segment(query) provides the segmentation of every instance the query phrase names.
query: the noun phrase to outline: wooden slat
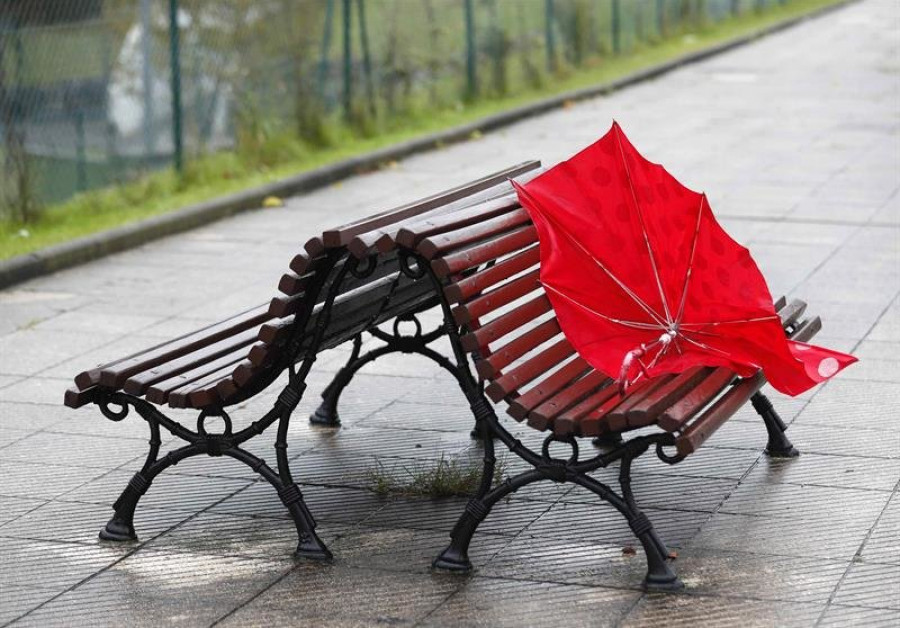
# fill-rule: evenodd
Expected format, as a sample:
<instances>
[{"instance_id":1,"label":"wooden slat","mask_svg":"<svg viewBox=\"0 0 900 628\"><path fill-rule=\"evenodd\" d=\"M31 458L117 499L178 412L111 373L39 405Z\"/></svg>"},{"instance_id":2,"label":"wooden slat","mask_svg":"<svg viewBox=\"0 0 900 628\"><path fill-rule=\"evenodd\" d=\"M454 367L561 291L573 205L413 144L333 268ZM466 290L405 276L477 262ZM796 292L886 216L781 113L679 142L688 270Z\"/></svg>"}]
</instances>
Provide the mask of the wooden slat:
<instances>
[{"instance_id":1,"label":"wooden slat","mask_svg":"<svg viewBox=\"0 0 900 628\"><path fill-rule=\"evenodd\" d=\"M238 351L246 355L250 345L256 340L259 330L251 328L233 336L228 337L215 343L197 349L180 357L167 361L152 368L135 373L124 382L123 389L126 393L138 396L143 394L150 385L196 367L225 355Z\"/></svg>"},{"instance_id":2,"label":"wooden slat","mask_svg":"<svg viewBox=\"0 0 900 628\"><path fill-rule=\"evenodd\" d=\"M203 364L195 368L167 379L159 381L148 387L144 395L147 400L156 404L161 405L166 403L170 392L181 387L198 381L228 366L233 367L246 357L246 350L225 355L217 359Z\"/></svg>"},{"instance_id":3,"label":"wooden slat","mask_svg":"<svg viewBox=\"0 0 900 628\"><path fill-rule=\"evenodd\" d=\"M629 395L623 398L618 391L618 386L614 384L603 390L607 397L601 404L590 410L571 425L567 425L564 432L559 417L554 423L554 432L559 434L574 433L584 436L598 436L611 431L607 418L609 413L614 411L617 407L629 399L630 395L643 396L653 385L653 380L646 380L631 387Z\"/></svg>"},{"instance_id":4,"label":"wooden slat","mask_svg":"<svg viewBox=\"0 0 900 628\"><path fill-rule=\"evenodd\" d=\"M486 379L493 379L498 378L504 368L537 347L561 333L557 319L554 317L539 324L499 348L495 348L489 356L476 361L476 369L479 375Z\"/></svg>"},{"instance_id":5,"label":"wooden slat","mask_svg":"<svg viewBox=\"0 0 900 628\"><path fill-rule=\"evenodd\" d=\"M533 246L527 249L500 261L490 267L477 272L448 285L444 290L445 295L451 303L457 303L466 300L487 289L537 264L540 258L538 246Z\"/></svg>"},{"instance_id":6,"label":"wooden slat","mask_svg":"<svg viewBox=\"0 0 900 628\"><path fill-rule=\"evenodd\" d=\"M395 249L401 245L397 239L400 231L410 225L416 224L427 219L434 219L459 213L475 206L480 206L499 198L510 197L512 192L512 185L506 180L489 188L448 204L438 206L410 217L358 235L353 238L347 248L358 259L377 252L384 253ZM529 179L541 171L537 170L516 177L516 180L521 182Z\"/></svg>"},{"instance_id":7,"label":"wooden slat","mask_svg":"<svg viewBox=\"0 0 900 628\"><path fill-rule=\"evenodd\" d=\"M537 233L534 225L527 225L488 241L446 255L432 261L432 268L439 277L446 277L497 259L503 256L520 250L537 242Z\"/></svg>"},{"instance_id":8,"label":"wooden slat","mask_svg":"<svg viewBox=\"0 0 900 628\"><path fill-rule=\"evenodd\" d=\"M216 385L224 379L229 378L234 370L234 365L228 365L197 380L169 392L167 401L169 406L175 408L192 408L201 409L221 402L224 398L216 392Z\"/></svg>"},{"instance_id":9,"label":"wooden slat","mask_svg":"<svg viewBox=\"0 0 900 628\"><path fill-rule=\"evenodd\" d=\"M147 370L184 355L261 324L271 317L264 307L260 307L222 322L207 327L169 342L164 343L130 358L124 359L101 367L100 384L108 388L120 388L128 378L137 373Z\"/></svg>"},{"instance_id":10,"label":"wooden slat","mask_svg":"<svg viewBox=\"0 0 900 628\"><path fill-rule=\"evenodd\" d=\"M582 418L586 416L589 412L599 407L618 394L617 390L615 386L607 386L594 392L556 416L551 420L551 426L555 433L573 433Z\"/></svg>"},{"instance_id":11,"label":"wooden slat","mask_svg":"<svg viewBox=\"0 0 900 628\"><path fill-rule=\"evenodd\" d=\"M488 323L461 337L461 343L464 349L470 352L496 341L551 310L549 299L542 293L541 295L529 301L512 311L504 313Z\"/></svg>"},{"instance_id":12,"label":"wooden slat","mask_svg":"<svg viewBox=\"0 0 900 628\"><path fill-rule=\"evenodd\" d=\"M636 405L647 399L656 397L664 387L677 377L673 374L664 374L650 380L645 388L639 392L627 392L621 403L603 417L606 424L604 431L619 432L631 428L641 427L652 424L653 421L639 425L636 420L634 424L629 423L628 414Z\"/></svg>"},{"instance_id":13,"label":"wooden slat","mask_svg":"<svg viewBox=\"0 0 900 628\"><path fill-rule=\"evenodd\" d=\"M488 200L460 210L446 213L441 213L411 222L397 230L397 234L395 239L397 244L410 249L416 247L423 239L477 224L482 222L508 213L521 207L515 193L508 193L501 197Z\"/></svg>"},{"instance_id":14,"label":"wooden slat","mask_svg":"<svg viewBox=\"0 0 900 628\"><path fill-rule=\"evenodd\" d=\"M508 414L517 420L522 421L532 409L588 373L591 368L583 358L577 356L550 376L545 378L526 392L520 395L511 401L507 410Z\"/></svg>"},{"instance_id":15,"label":"wooden slat","mask_svg":"<svg viewBox=\"0 0 900 628\"><path fill-rule=\"evenodd\" d=\"M483 221L451 231L442 233L422 239L415 247L416 251L427 260L432 260L437 256L447 252L490 239L530 222L530 216L525 209L519 208L491 219Z\"/></svg>"},{"instance_id":16,"label":"wooden slat","mask_svg":"<svg viewBox=\"0 0 900 628\"><path fill-rule=\"evenodd\" d=\"M700 383L663 412L658 419L658 423L663 430L670 431L675 431L682 428L699 410L713 399L736 377L734 373L728 369L722 368L717 368L707 375Z\"/></svg>"},{"instance_id":17,"label":"wooden slat","mask_svg":"<svg viewBox=\"0 0 900 628\"><path fill-rule=\"evenodd\" d=\"M322 240L327 248L346 247L355 236L374 230L434 208L457 200L505 181L509 178L540 167L540 163L536 161L528 161L492 174L477 180L387 211L325 231Z\"/></svg>"},{"instance_id":18,"label":"wooden slat","mask_svg":"<svg viewBox=\"0 0 900 628\"><path fill-rule=\"evenodd\" d=\"M568 341L564 338L535 355L491 383L486 388L484 393L496 403L505 396L517 393L519 388L535 380L548 370L553 368L574 354L574 349Z\"/></svg>"},{"instance_id":19,"label":"wooden slat","mask_svg":"<svg viewBox=\"0 0 900 628\"><path fill-rule=\"evenodd\" d=\"M556 394L544 401L528 413L527 421L529 425L541 430L545 429L552 424L554 418L578 403L586 399L589 395L594 394L612 383L612 379L598 371L592 371L576 382L562 389Z\"/></svg>"},{"instance_id":20,"label":"wooden slat","mask_svg":"<svg viewBox=\"0 0 900 628\"><path fill-rule=\"evenodd\" d=\"M314 237L307 241L304 246L304 250L297 254L292 260L289 267L296 274L301 275L312 269L315 261L324 261L325 247L320 237Z\"/></svg>"},{"instance_id":21,"label":"wooden slat","mask_svg":"<svg viewBox=\"0 0 900 628\"><path fill-rule=\"evenodd\" d=\"M99 388L95 386L81 390L72 388L66 390L64 397L64 405L70 408L79 408L93 402L99 389Z\"/></svg>"},{"instance_id":22,"label":"wooden slat","mask_svg":"<svg viewBox=\"0 0 900 628\"><path fill-rule=\"evenodd\" d=\"M626 424L631 425L649 425L656 421L660 414L697 385L713 371L711 367L696 366L680 374L669 381L652 396L648 396L631 406L627 411Z\"/></svg>"},{"instance_id":23,"label":"wooden slat","mask_svg":"<svg viewBox=\"0 0 900 628\"><path fill-rule=\"evenodd\" d=\"M532 271L507 283L500 287L472 300L468 303L454 307L452 313L457 324L466 325L530 293L541 289L539 278L539 268Z\"/></svg>"}]
</instances>

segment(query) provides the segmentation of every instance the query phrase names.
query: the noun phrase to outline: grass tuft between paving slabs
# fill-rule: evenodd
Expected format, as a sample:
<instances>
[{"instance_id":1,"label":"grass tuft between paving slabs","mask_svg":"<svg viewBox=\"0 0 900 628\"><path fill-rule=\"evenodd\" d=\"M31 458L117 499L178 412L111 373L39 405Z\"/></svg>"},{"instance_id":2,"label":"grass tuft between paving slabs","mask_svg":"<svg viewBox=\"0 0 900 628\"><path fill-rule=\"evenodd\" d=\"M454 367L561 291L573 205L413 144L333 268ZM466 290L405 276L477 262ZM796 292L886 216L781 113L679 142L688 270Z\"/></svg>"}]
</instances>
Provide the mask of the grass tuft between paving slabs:
<instances>
[{"instance_id":1,"label":"grass tuft between paving slabs","mask_svg":"<svg viewBox=\"0 0 900 628\"><path fill-rule=\"evenodd\" d=\"M380 461L366 473L367 488L377 494L383 496L424 497L436 499L442 498L468 496L475 493L479 485L483 468L481 461L461 460L442 456L436 461L403 461L389 468L385 463ZM496 463L492 483L495 487L503 478L506 465L504 460L500 459Z\"/></svg>"}]
</instances>

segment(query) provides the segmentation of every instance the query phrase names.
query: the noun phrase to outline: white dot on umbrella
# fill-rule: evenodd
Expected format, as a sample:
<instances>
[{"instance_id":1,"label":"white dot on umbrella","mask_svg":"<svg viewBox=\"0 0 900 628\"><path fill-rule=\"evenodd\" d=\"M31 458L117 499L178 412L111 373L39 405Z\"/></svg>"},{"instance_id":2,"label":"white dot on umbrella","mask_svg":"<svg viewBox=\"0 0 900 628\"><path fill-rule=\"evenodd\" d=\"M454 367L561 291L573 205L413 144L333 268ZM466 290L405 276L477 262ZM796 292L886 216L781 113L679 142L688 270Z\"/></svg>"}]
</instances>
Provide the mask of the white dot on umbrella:
<instances>
[{"instance_id":1,"label":"white dot on umbrella","mask_svg":"<svg viewBox=\"0 0 900 628\"><path fill-rule=\"evenodd\" d=\"M807 346L802 344L797 343L794 345L794 349L798 351L808 351L811 349Z\"/></svg>"},{"instance_id":2,"label":"white dot on umbrella","mask_svg":"<svg viewBox=\"0 0 900 628\"><path fill-rule=\"evenodd\" d=\"M834 375L839 369L839 363L834 357L827 357L820 362L818 368L818 374L824 378L828 378Z\"/></svg>"}]
</instances>

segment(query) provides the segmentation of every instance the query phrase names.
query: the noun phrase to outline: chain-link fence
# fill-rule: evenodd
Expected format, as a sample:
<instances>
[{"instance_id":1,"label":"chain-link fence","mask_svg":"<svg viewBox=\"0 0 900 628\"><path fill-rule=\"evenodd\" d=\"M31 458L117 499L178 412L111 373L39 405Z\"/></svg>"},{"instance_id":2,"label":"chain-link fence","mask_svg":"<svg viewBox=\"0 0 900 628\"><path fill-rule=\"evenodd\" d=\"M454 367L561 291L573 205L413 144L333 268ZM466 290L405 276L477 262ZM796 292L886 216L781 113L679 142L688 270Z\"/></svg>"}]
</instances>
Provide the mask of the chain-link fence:
<instances>
[{"instance_id":1,"label":"chain-link fence","mask_svg":"<svg viewBox=\"0 0 900 628\"><path fill-rule=\"evenodd\" d=\"M502 97L549 84L576 68L599 64L612 55L622 55L736 14L764 10L785 0L4 0L0 5L0 182L6 217L26 218L34 205L62 201L77 192L122 181L151 170L185 163L207 153L244 146L264 152L273 138L284 137L313 148L328 143L331 125L341 124L363 134L372 134L413 114L458 107L478 99Z\"/></svg>"}]
</instances>

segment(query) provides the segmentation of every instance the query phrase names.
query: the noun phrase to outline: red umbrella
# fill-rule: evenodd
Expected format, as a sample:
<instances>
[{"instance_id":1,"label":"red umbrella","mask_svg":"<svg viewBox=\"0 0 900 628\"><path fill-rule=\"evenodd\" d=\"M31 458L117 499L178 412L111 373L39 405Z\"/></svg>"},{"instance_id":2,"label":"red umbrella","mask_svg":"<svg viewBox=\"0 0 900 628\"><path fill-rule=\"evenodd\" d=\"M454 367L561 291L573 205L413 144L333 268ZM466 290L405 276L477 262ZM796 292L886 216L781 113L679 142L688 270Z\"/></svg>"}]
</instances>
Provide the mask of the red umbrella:
<instances>
[{"instance_id":1,"label":"red umbrella","mask_svg":"<svg viewBox=\"0 0 900 628\"><path fill-rule=\"evenodd\" d=\"M857 361L853 356L786 339L764 278L747 249L735 242L717 223L705 195L687 189L662 167L641 157L615 122L611 130L596 143L526 184L516 186L520 201L530 214L538 231L541 254L540 278L554 308L562 330L579 354L594 367L619 381L622 388L642 378L683 371L699 365L728 367L744 378L761 369L775 389L795 396Z\"/></svg>"}]
</instances>

